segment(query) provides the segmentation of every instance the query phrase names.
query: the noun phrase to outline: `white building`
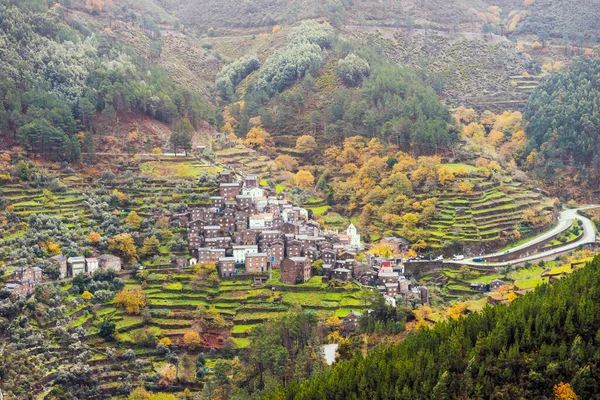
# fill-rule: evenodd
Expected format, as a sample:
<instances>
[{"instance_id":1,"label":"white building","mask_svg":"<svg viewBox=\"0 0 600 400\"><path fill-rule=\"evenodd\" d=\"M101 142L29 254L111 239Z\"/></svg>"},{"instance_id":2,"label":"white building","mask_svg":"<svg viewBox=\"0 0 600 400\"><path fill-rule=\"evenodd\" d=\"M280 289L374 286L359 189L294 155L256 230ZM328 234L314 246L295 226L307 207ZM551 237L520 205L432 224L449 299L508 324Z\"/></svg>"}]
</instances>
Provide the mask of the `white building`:
<instances>
[{"instance_id":1,"label":"white building","mask_svg":"<svg viewBox=\"0 0 600 400\"><path fill-rule=\"evenodd\" d=\"M98 259L94 258L86 258L85 261L86 267L86 271L88 274L92 274L97 270L99 266L99 262Z\"/></svg>"},{"instance_id":2,"label":"white building","mask_svg":"<svg viewBox=\"0 0 600 400\"><path fill-rule=\"evenodd\" d=\"M350 236L350 247L358 249L361 247L361 243L360 234L359 234L357 229L353 223L352 222L346 230L346 235Z\"/></svg>"},{"instance_id":3,"label":"white building","mask_svg":"<svg viewBox=\"0 0 600 400\"><path fill-rule=\"evenodd\" d=\"M265 193L263 189L258 187L244 187L242 190L242 195L246 196L250 196L253 199L264 197Z\"/></svg>"},{"instance_id":4,"label":"white building","mask_svg":"<svg viewBox=\"0 0 600 400\"><path fill-rule=\"evenodd\" d=\"M233 251L233 259L234 257L236 263L238 264L242 264L244 263L246 258L246 254L254 254L258 253L258 246L256 245L248 245L244 246L234 246L232 247Z\"/></svg>"},{"instance_id":5,"label":"white building","mask_svg":"<svg viewBox=\"0 0 600 400\"><path fill-rule=\"evenodd\" d=\"M249 229L256 229L273 228L273 213L263 213L261 214L257 214L249 217Z\"/></svg>"}]
</instances>

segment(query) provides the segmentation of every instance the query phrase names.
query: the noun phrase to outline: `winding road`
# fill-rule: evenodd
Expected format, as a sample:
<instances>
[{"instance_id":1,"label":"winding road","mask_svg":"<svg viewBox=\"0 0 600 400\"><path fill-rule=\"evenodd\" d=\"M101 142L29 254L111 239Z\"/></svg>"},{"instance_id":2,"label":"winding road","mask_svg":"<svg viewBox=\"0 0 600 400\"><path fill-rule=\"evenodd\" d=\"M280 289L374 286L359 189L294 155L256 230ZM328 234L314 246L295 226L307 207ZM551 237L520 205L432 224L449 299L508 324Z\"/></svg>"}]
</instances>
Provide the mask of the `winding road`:
<instances>
[{"instance_id":1,"label":"winding road","mask_svg":"<svg viewBox=\"0 0 600 400\"><path fill-rule=\"evenodd\" d=\"M511 254L538 244L559 234L569 229L575 219L581 221L583 230L583 235L578 239L563 246L550 250L544 251L528 256L513 259L509 261L501 262L475 262L473 258L470 258L458 261L445 259L443 263L476 266L480 265L495 267L504 267L509 265L532 261L554 256L577 249L582 245L591 244L597 242L595 224L588 218L584 217L577 212L580 211L600 207L596 205L591 205L575 209L570 209L562 211L559 215L559 219L557 225L552 229L529 241L504 252L488 254L480 257L487 258L501 256L508 256Z\"/></svg>"}]
</instances>

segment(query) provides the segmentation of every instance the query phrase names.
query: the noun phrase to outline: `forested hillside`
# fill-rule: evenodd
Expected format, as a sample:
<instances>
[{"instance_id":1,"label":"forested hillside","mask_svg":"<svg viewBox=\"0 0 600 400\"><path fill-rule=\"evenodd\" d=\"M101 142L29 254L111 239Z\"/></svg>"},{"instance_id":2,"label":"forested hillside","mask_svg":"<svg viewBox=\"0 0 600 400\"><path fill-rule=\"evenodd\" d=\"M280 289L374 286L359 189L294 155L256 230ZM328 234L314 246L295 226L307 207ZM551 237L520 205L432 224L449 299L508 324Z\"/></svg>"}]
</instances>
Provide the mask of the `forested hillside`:
<instances>
[{"instance_id":1,"label":"forested hillside","mask_svg":"<svg viewBox=\"0 0 600 400\"><path fill-rule=\"evenodd\" d=\"M506 11L523 8L527 7L527 16L522 25L516 32L520 34L532 34L536 35L541 33L561 38L565 35L570 36L594 36L596 39L600 33L600 26L596 23L600 14L600 3L596 0L591 1L581 0L530 0L523 1L519 0L491 0L490 3L498 5Z\"/></svg>"},{"instance_id":2,"label":"forested hillside","mask_svg":"<svg viewBox=\"0 0 600 400\"><path fill-rule=\"evenodd\" d=\"M599 83L600 63L599 59L589 60L577 58L569 69L553 75L542 81L530 99L525 116L529 121L527 132L529 140L529 155L526 161L541 177L565 191L569 190L569 185L585 184L594 187L600 178L600 158L597 154L600 143L598 133L600 129L600 81Z\"/></svg>"},{"instance_id":3,"label":"forested hillside","mask_svg":"<svg viewBox=\"0 0 600 400\"><path fill-rule=\"evenodd\" d=\"M217 114L204 97L186 88L179 86L167 77L164 71L150 64L131 49L114 40L109 31L97 33L78 21L65 19L68 10L57 4L49 9L46 1L13 2L6 0L0 5L1 32L0 91L0 129L5 147L17 144L21 146L33 157L42 156L57 160L78 161L82 151L93 154L97 142L112 135L119 136L119 117L127 113L145 115L167 124L174 124L185 118L196 128L204 119L215 124ZM152 148L152 141L145 146Z\"/></svg>"},{"instance_id":4,"label":"forested hillside","mask_svg":"<svg viewBox=\"0 0 600 400\"><path fill-rule=\"evenodd\" d=\"M582 399L594 399L600 389L599 369L600 339L599 298L595 294L600 281L600 257L596 257L590 264L570 277L552 285L545 284L532 293L514 301L508 306L489 307L478 313L427 328L408 338L400 345L377 349L365 357L357 355L351 360L337 364L323 375L305 382L289 384L287 388L267 395L266 399L444 399L450 398L493 399L547 398L566 390L572 390Z\"/></svg>"}]
</instances>

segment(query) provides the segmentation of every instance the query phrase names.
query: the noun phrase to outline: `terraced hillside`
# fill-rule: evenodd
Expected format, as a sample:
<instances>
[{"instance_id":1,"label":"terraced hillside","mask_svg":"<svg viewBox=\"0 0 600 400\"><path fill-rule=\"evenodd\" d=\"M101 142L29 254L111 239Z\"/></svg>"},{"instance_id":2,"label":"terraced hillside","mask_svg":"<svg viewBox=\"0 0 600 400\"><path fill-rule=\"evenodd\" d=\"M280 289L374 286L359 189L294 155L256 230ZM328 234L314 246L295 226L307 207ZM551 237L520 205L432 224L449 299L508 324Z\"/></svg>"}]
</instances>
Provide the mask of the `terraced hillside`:
<instances>
[{"instance_id":1,"label":"terraced hillside","mask_svg":"<svg viewBox=\"0 0 600 400\"><path fill-rule=\"evenodd\" d=\"M250 174L258 174L256 175L267 177L274 173L276 169L274 162L272 161L265 155L260 154L255 151L240 145L227 149L216 151L217 161L225 167L243 175Z\"/></svg>"},{"instance_id":2,"label":"terraced hillside","mask_svg":"<svg viewBox=\"0 0 600 400\"><path fill-rule=\"evenodd\" d=\"M463 242L466 246L474 248L490 248L508 240L508 237L516 228L524 238L544 228L528 226L523 219L523 211L528 210L536 211L541 218L547 217L548 223L554 219L554 207L551 199L545 198L540 194L524 188L522 184L508 178L500 184L480 178L472 178L471 181L474 185L474 191L470 194L455 192L448 192L441 195L438 199L438 211L429 227L432 237L428 240L432 247L442 247L445 242L456 240Z\"/></svg>"},{"instance_id":3,"label":"terraced hillside","mask_svg":"<svg viewBox=\"0 0 600 400\"><path fill-rule=\"evenodd\" d=\"M142 315L131 315L109 303L88 308L82 307L72 314L69 328L74 329L81 326L85 331L85 343L91 347L100 349L90 362L98 364L99 387L103 392L112 393L119 384L124 369L133 368L134 363L131 359L122 366L118 365L128 349L133 349L135 353L135 365L143 366L130 372L134 382L143 383L142 374L158 372L165 363L164 357L157 353L155 346L160 339L167 338L171 341L171 349L182 357L191 357L193 362L200 351L208 355L208 368L216 361L211 356L213 349L231 351L247 346L249 332L257 325L267 320L284 314L294 307L301 307L306 310L314 310L322 319L335 315L342 317L359 308L358 287L349 283L347 287L329 288L321 282L321 277L315 277L305 284L289 286L280 284L278 270L266 287L256 286L249 280L223 281L216 287L197 287L190 284L193 274L186 270L175 270L172 274L160 269L150 269L146 284L142 285L138 279L126 279L126 289L142 288L148 300L149 312ZM199 326L197 307L217 313L223 320L222 325L207 328L203 325L201 347L184 351L183 336ZM182 390L186 387L198 389L203 383L188 379L196 375L195 362L187 363L181 362L178 374L180 385L170 390ZM99 338L97 325L106 315L113 315L116 322L116 343L110 344ZM118 349L112 357L107 357L105 348L116 344ZM154 339L147 341L147 333L151 334ZM153 383L144 381L146 388ZM272 285L278 289L271 291ZM227 340L230 336L234 344Z\"/></svg>"}]
</instances>

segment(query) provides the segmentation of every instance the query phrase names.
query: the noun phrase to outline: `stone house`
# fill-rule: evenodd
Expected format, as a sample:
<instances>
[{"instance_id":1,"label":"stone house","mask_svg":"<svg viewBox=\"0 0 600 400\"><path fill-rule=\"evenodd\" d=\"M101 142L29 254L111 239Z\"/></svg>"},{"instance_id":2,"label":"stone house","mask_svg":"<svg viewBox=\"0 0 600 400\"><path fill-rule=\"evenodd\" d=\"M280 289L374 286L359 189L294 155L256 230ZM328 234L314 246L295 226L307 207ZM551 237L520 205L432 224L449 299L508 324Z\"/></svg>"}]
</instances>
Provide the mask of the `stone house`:
<instances>
[{"instance_id":1,"label":"stone house","mask_svg":"<svg viewBox=\"0 0 600 400\"><path fill-rule=\"evenodd\" d=\"M324 248L326 249L321 250L320 254L321 258L327 264L335 264L337 258L337 254L335 250L328 248Z\"/></svg>"},{"instance_id":2,"label":"stone house","mask_svg":"<svg viewBox=\"0 0 600 400\"><path fill-rule=\"evenodd\" d=\"M285 247L282 240L270 243L261 243L261 251L267 254L267 259L271 264L272 268L279 268L281 262L285 257Z\"/></svg>"},{"instance_id":3,"label":"stone house","mask_svg":"<svg viewBox=\"0 0 600 400\"><path fill-rule=\"evenodd\" d=\"M223 172L219 172L217 176L217 182L222 183L232 183L233 181L233 175L231 172L227 171Z\"/></svg>"},{"instance_id":4,"label":"stone house","mask_svg":"<svg viewBox=\"0 0 600 400\"><path fill-rule=\"evenodd\" d=\"M242 208L242 209L250 207L254 204L254 201L252 197L248 195L239 195L235 197L238 207Z\"/></svg>"},{"instance_id":5,"label":"stone house","mask_svg":"<svg viewBox=\"0 0 600 400\"><path fill-rule=\"evenodd\" d=\"M111 269L115 271L120 271L122 267L122 262L120 257L109 254L105 254L98 257L99 265L99 267L106 270Z\"/></svg>"},{"instance_id":6,"label":"stone house","mask_svg":"<svg viewBox=\"0 0 600 400\"><path fill-rule=\"evenodd\" d=\"M358 324L359 320L362 315L361 313L355 311L351 311L348 315L342 318L342 322L344 331L348 333L353 332L358 328Z\"/></svg>"},{"instance_id":7,"label":"stone house","mask_svg":"<svg viewBox=\"0 0 600 400\"><path fill-rule=\"evenodd\" d=\"M263 230L265 231L261 231L259 235L259 239L260 243L271 243L279 240L283 237L281 231L277 230Z\"/></svg>"},{"instance_id":8,"label":"stone house","mask_svg":"<svg viewBox=\"0 0 600 400\"><path fill-rule=\"evenodd\" d=\"M99 267L99 261L97 258L93 258L89 257L91 258L85 258L86 270L87 274L93 274Z\"/></svg>"},{"instance_id":9,"label":"stone house","mask_svg":"<svg viewBox=\"0 0 600 400\"><path fill-rule=\"evenodd\" d=\"M399 254L403 253L408 252L410 243L406 239L399 237L390 237L392 236L381 239L379 243L382 245L389 246L394 253Z\"/></svg>"},{"instance_id":10,"label":"stone house","mask_svg":"<svg viewBox=\"0 0 600 400\"><path fill-rule=\"evenodd\" d=\"M234 239L236 244L239 245L255 245L257 242L258 232L253 230L246 229L246 230L239 231L234 233Z\"/></svg>"},{"instance_id":11,"label":"stone house","mask_svg":"<svg viewBox=\"0 0 600 400\"><path fill-rule=\"evenodd\" d=\"M205 248L198 248L198 254L197 263L204 264L212 262L217 263L220 257L225 257L226 250L222 248L209 248L203 247Z\"/></svg>"},{"instance_id":12,"label":"stone house","mask_svg":"<svg viewBox=\"0 0 600 400\"><path fill-rule=\"evenodd\" d=\"M245 263L245 268L247 273L260 273L267 272L268 268L267 263L267 253L250 253L246 254Z\"/></svg>"},{"instance_id":13,"label":"stone house","mask_svg":"<svg viewBox=\"0 0 600 400\"><path fill-rule=\"evenodd\" d=\"M230 247L231 241L231 237L218 237L214 238L204 239L204 247L215 248L226 248Z\"/></svg>"},{"instance_id":14,"label":"stone house","mask_svg":"<svg viewBox=\"0 0 600 400\"><path fill-rule=\"evenodd\" d=\"M14 279L18 281L29 281L37 283L41 283L43 280L42 273L42 269L38 267L23 267L15 269L14 274Z\"/></svg>"},{"instance_id":15,"label":"stone house","mask_svg":"<svg viewBox=\"0 0 600 400\"><path fill-rule=\"evenodd\" d=\"M220 237L222 232L221 226L219 225L209 225L207 226L203 226L201 229L201 233L204 238L204 239L215 238Z\"/></svg>"},{"instance_id":16,"label":"stone house","mask_svg":"<svg viewBox=\"0 0 600 400\"><path fill-rule=\"evenodd\" d=\"M6 283L6 287L10 292L13 297L21 296L25 296L25 297L29 296L35 292L35 288L36 286L34 282L26 280L18 282L12 282Z\"/></svg>"},{"instance_id":17,"label":"stone house","mask_svg":"<svg viewBox=\"0 0 600 400\"><path fill-rule=\"evenodd\" d=\"M288 284L294 284L307 282L311 277L311 269L310 260L305 257L291 257L283 260L281 264L281 282Z\"/></svg>"},{"instance_id":18,"label":"stone house","mask_svg":"<svg viewBox=\"0 0 600 400\"><path fill-rule=\"evenodd\" d=\"M337 268L332 271L331 277L338 280L343 281L347 281L351 280L352 276L352 272L348 269L344 268Z\"/></svg>"},{"instance_id":19,"label":"stone house","mask_svg":"<svg viewBox=\"0 0 600 400\"><path fill-rule=\"evenodd\" d=\"M258 176L253 174L250 174L245 177L244 183L244 187L249 188L258 188L260 184L260 180Z\"/></svg>"},{"instance_id":20,"label":"stone house","mask_svg":"<svg viewBox=\"0 0 600 400\"><path fill-rule=\"evenodd\" d=\"M60 273L60 279L63 279L67 277L67 257L61 254L59 254L59 255L51 257L48 260L50 263L58 265L58 270Z\"/></svg>"},{"instance_id":21,"label":"stone house","mask_svg":"<svg viewBox=\"0 0 600 400\"><path fill-rule=\"evenodd\" d=\"M239 195L241 189L239 183L221 183L219 188L220 192L219 192L221 197L225 198L226 200L233 199L238 195Z\"/></svg>"},{"instance_id":22,"label":"stone house","mask_svg":"<svg viewBox=\"0 0 600 400\"><path fill-rule=\"evenodd\" d=\"M292 240L287 243L286 248L286 255L288 258L297 257L301 257L302 255L302 243L296 240Z\"/></svg>"},{"instance_id":23,"label":"stone house","mask_svg":"<svg viewBox=\"0 0 600 400\"><path fill-rule=\"evenodd\" d=\"M223 215L225 216L215 218L215 221L221 228L223 232L233 232L236 230L235 219L233 215Z\"/></svg>"},{"instance_id":24,"label":"stone house","mask_svg":"<svg viewBox=\"0 0 600 400\"><path fill-rule=\"evenodd\" d=\"M75 276L79 274L87 272L86 271L85 258L80 256L76 257L71 257L67 259L68 270L70 275L74 277Z\"/></svg>"},{"instance_id":25,"label":"stone house","mask_svg":"<svg viewBox=\"0 0 600 400\"><path fill-rule=\"evenodd\" d=\"M311 260L311 263L319 258L319 253L315 246L310 246L303 249L305 250L303 251L304 255L305 256Z\"/></svg>"},{"instance_id":26,"label":"stone house","mask_svg":"<svg viewBox=\"0 0 600 400\"><path fill-rule=\"evenodd\" d=\"M236 273L236 260L232 257L220 257L217 264L220 276L223 278L230 277Z\"/></svg>"}]
</instances>

